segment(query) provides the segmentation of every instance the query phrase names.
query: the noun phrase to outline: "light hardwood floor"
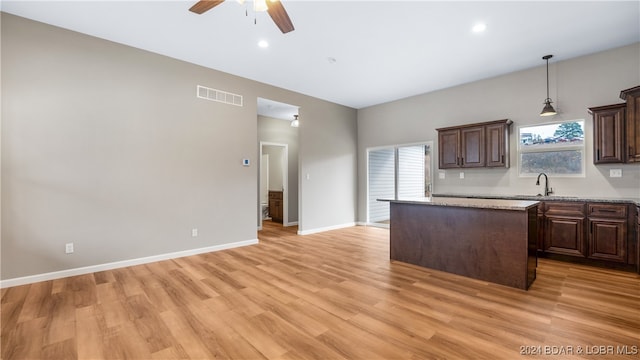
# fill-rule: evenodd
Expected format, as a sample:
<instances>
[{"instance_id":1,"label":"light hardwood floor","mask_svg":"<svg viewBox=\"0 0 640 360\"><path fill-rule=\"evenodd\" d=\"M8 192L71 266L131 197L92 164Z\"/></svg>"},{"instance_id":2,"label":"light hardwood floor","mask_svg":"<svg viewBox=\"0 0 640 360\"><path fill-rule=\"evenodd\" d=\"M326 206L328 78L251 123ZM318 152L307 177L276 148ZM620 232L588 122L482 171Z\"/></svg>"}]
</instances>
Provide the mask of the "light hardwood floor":
<instances>
[{"instance_id":1,"label":"light hardwood floor","mask_svg":"<svg viewBox=\"0 0 640 360\"><path fill-rule=\"evenodd\" d=\"M1 302L2 359L322 359L508 359L545 357L520 352L566 353L553 359L582 358L588 359L640 358L640 277L636 274L575 265L540 259L537 279L528 292L396 262L389 262L388 230L369 227L355 227L299 237L295 228L286 228L266 222L258 245L4 289Z\"/></svg>"}]
</instances>

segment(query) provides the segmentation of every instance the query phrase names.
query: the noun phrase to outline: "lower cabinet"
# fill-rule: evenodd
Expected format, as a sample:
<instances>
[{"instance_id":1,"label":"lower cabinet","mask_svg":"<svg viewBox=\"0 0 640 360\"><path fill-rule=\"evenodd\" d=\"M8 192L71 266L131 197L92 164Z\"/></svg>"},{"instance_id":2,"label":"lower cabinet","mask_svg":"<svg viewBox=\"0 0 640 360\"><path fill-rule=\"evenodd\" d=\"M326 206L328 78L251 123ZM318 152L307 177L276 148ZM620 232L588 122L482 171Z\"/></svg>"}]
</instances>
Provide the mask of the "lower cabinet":
<instances>
[{"instance_id":1,"label":"lower cabinet","mask_svg":"<svg viewBox=\"0 0 640 360\"><path fill-rule=\"evenodd\" d=\"M585 234L585 203L563 202L546 202L545 207L544 252L581 257L586 257Z\"/></svg>"},{"instance_id":2,"label":"lower cabinet","mask_svg":"<svg viewBox=\"0 0 640 360\"><path fill-rule=\"evenodd\" d=\"M547 228L544 251L552 253L582 257L585 257L584 230L584 218L564 216L546 216L546 224Z\"/></svg>"},{"instance_id":3,"label":"lower cabinet","mask_svg":"<svg viewBox=\"0 0 640 360\"><path fill-rule=\"evenodd\" d=\"M588 236L589 250L588 257L592 259L621 262L623 263L627 261L626 251L627 247L627 205L619 204L588 204Z\"/></svg>"},{"instance_id":4,"label":"lower cabinet","mask_svg":"<svg viewBox=\"0 0 640 360\"><path fill-rule=\"evenodd\" d=\"M635 212L635 208L625 204L546 201L539 206L538 219L543 221L541 226L539 222L539 231L543 232L539 239L539 248L543 253L563 255L577 258L633 265L640 264L640 254L638 254L638 243L640 243L640 216L638 220L639 224L637 230L629 226L636 226L631 220L634 214L628 212Z\"/></svg>"},{"instance_id":5,"label":"lower cabinet","mask_svg":"<svg viewBox=\"0 0 640 360\"><path fill-rule=\"evenodd\" d=\"M636 228L636 259L635 258L637 272L640 273L640 204L636 209L636 223L637 221ZM632 253L629 257L631 259L632 257Z\"/></svg>"},{"instance_id":6,"label":"lower cabinet","mask_svg":"<svg viewBox=\"0 0 640 360\"><path fill-rule=\"evenodd\" d=\"M273 191L269 190L269 216L273 219L271 220L275 222L282 223L283 221L283 191Z\"/></svg>"}]
</instances>

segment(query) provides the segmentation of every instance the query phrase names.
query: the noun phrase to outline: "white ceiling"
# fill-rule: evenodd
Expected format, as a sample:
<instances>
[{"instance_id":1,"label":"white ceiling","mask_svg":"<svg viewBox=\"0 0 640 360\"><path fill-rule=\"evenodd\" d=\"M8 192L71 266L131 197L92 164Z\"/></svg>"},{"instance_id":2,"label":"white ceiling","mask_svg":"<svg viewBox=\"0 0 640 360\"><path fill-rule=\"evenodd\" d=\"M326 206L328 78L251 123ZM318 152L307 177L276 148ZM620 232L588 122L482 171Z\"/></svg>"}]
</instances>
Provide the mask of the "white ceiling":
<instances>
[{"instance_id":1,"label":"white ceiling","mask_svg":"<svg viewBox=\"0 0 640 360\"><path fill-rule=\"evenodd\" d=\"M553 62L625 45L640 41L640 1L586 1L496 1L320 1L282 0L295 27L295 31L282 35L266 13L254 14L250 7L245 17L246 6L230 0L200 16L187 10L195 1L1 1L2 11L165 55L355 108L360 108L519 70L544 65L542 55L554 53ZM480 34L471 32L471 27L478 22L487 23L487 30ZM257 46L258 41L265 39L271 44L266 50Z\"/></svg>"}]
</instances>

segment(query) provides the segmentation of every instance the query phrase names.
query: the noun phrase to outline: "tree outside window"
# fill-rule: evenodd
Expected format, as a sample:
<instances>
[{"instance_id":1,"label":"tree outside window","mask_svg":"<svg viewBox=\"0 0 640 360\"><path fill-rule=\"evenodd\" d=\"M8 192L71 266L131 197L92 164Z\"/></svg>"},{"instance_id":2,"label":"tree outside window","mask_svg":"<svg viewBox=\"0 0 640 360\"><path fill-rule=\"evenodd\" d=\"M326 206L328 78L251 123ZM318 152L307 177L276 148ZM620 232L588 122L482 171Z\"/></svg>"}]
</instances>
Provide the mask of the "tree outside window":
<instances>
[{"instance_id":1,"label":"tree outside window","mask_svg":"<svg viewBox=\"0 0 640 360\"><path fill-rule=\"evenodd\" d=\"M541 171L549 175L562 176L584 176L584 120L569 121L544 124L519 128L519 175L524 177L529 176L537 176Z\"/></svg>"}]
</instances>

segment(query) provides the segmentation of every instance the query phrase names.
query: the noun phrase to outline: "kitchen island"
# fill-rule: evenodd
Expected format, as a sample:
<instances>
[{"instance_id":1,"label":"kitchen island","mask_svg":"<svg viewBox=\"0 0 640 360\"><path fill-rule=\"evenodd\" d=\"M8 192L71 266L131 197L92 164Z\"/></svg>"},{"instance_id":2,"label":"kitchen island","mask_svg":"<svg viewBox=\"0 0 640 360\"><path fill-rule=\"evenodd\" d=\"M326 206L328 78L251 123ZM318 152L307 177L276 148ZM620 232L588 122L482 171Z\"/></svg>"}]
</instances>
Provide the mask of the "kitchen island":
<instances>
[{"instance_id":1,"label":"kitchen island","mask_svg":"<svg viewBox=\"0 0 640 360\"><path fill-rule=\"evenodd\" d=\"M476 199L436 197L383 200L391 202L390 239L390 259L526 290L535 279L537 260L537 201L490 199Z\"/></svg>"}]
</instances>

